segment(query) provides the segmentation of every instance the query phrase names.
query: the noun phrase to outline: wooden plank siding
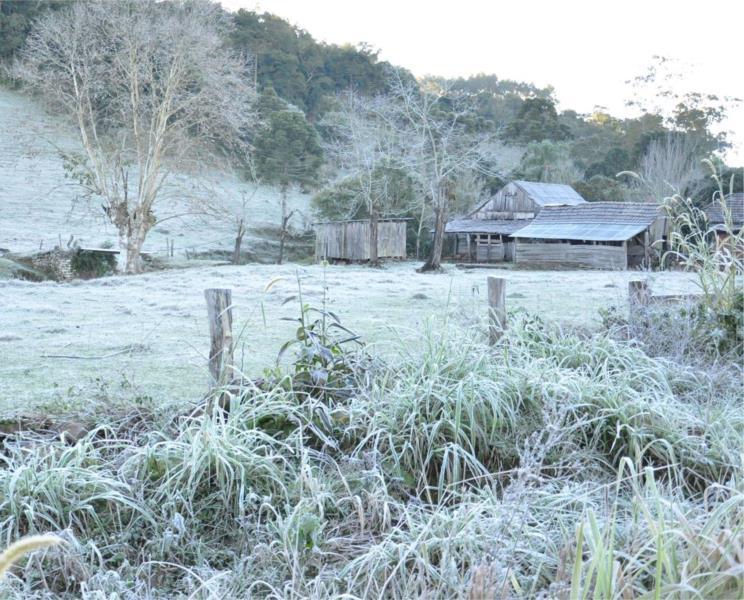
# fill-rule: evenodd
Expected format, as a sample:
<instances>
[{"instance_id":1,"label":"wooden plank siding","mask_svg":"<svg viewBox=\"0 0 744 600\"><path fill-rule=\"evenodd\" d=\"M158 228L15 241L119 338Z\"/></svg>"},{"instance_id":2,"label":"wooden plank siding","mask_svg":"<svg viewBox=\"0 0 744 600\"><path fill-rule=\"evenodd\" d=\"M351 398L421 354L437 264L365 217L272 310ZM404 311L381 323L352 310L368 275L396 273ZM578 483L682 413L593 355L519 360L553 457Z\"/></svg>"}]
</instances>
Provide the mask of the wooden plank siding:
<instances>
[{"instance_id":1,"label":"wooden plank siding","mask_svg":"<svg viewBox=\"0 0 744 600\"><path fill-rule=\"evenodd\" d=\"M370 221L349 221L347 222L319 223L315 225L316 235L315 254L316 260L329 259L356 261L365 261L370 259ZM406 258L406 221L379 221L378 226L378 258Z\"/></svg>"},{"instance_id":2,"label":"wooden plank siding","mask_svg":"<svg viewBox=\"0 0 744 600\"><path fill-rule=\"evenodd\" d=\"M560 243L532 242L526 242L517 238L515 248L515 263L523 265L553 267L557 266L602 269L623 270L627 268L627 253L625 245L619 246Z\"/></svg>"},{"instance_id":3,"label":"wooden plank siding","mask_svg":"<svg viewBox=\"0 0 744 600\"><path fill-rule=\"evenodd\" d=\"M500 241L483 242L479 241L476 244L476 262L503 262L505 257L505 245Z\"/></svg>"},{"instance_id":4,"label":"wooden plank siding","mask_svg":"<svg viewBox=\"0 0 744 600\"><path fill-rule=\"evenodd\" d=\"M500 219L529 219L534 218L535 214L539 211L539 207L533 201L524 191L513 183L510 183L506 185L486 203L480 207L477 211L472 214L472 218L477 220Z\"/></svg>"}]
</instances>

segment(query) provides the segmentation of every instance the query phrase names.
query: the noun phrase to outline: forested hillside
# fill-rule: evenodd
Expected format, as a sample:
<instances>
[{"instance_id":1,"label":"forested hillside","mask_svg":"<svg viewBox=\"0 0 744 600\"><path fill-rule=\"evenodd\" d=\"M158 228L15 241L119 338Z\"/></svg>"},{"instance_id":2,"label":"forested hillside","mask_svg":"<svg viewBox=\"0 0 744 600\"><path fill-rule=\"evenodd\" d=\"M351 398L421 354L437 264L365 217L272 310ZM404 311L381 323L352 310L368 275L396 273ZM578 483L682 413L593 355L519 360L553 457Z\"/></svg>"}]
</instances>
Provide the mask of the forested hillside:
<instances>
[{"instance_id":1,"label":"forested hillside","mask_svg":"<svg viewBox=\"0 0 744 600\"><path fill-rule=\"evenodd\" d=\"M365 45L336 45L318 42L311 34L272 14L241 10L234 13L221 12L223 44L231 51L245 57L257 93L258 124L244 133L253 157L242 169L245 178L278 187L283 198L289 188L315 192L315 207L322 218L407 216L417 255L424 252L423 232L434 223L439 204L444 214L465 213L511 178L572 184L587 200L628 200L657 201L677 191L692 198L699 206L708 202L716 187L701 159L712 157L724 181L741 190L742 178L719 157L728 146L727 134L715 130L726 114L726 103L711 94L695 93L675 97L675 109L664 115L637 100L640 116L620 119L600 109L585 115L568 108L560 109L554 90L486 74L450 80L434 77L417 81L406 69L379 60L377 51ZM479 158L437 182L431 193L432 178L422 172L422 162L411 157L422 148L381 148L378 138L375 165L348 162L348 155L360 152L341 139L352 117L358 125L365 120L368 135L375 125L382 132L382 121L396 122L391 131L398 132L407 127L423 134L424 122L412 123L403 110L372 108L359 113L360 104L344 104L343 95L351 92L360 98L378 98L403 108L406 88L420 90L419 100L430 102L429 125L437 121L440 127L449 119L462 130L457 143L478 147ZM70 2L4 0L0 5L0 59L10 65L22 47L35 19ZM662 59L635 83L665 93L657 70ZM285 206L278 224L282 239L293 215ZM385 198L372 205L371 189L384 190ZM292 165L280 173L277 165ZM366 136L367 151L374 139ZM6 80L9 85L18 84L12 77Z\"/></svg>"}]
</instances>

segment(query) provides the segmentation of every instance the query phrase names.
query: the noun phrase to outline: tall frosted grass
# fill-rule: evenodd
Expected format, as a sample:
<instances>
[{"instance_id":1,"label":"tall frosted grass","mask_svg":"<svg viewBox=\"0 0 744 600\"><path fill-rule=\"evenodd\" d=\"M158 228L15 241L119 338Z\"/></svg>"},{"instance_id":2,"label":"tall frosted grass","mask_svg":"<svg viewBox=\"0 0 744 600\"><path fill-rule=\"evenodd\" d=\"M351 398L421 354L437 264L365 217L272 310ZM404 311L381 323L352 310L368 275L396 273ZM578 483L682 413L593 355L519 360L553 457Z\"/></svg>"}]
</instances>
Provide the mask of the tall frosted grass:
<instances>
[{"instance_id":1,"label":"tall frosted grass","mask_svg":"<svg viewBox=\"0 0 744 600\"><path fill-rule=\"evenodd\" d=\"M397 357L358 374L353 390L329 406L283 381L274 389L233 390L228 412L194 413L128 436L121 426L99 428L74 445L29 432L6 440L0 473L0 535L7 542L27 533L56 530L68 541L64 552L52 549L0 583L4 598L414 598L730 598L742 593L743 512L741 387L737 378L712 380L703 370L646 355L640 346L600 333L578 333L528 318L517 319L496 347L489 347L480 331L454 324L425 329L417 347L401 346Z\"/></svg>"}]
</instances>

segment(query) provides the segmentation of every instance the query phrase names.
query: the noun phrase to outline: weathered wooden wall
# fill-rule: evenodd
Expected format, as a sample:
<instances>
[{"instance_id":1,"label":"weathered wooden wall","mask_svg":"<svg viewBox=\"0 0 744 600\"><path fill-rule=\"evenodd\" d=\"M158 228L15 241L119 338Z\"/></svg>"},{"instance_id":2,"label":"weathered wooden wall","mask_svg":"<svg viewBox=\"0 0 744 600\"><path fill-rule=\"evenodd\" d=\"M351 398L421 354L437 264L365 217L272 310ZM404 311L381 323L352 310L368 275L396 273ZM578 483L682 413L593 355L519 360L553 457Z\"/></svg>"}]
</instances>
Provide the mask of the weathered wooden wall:
<instances>
[{"instance_id":1,"label":"weathered wooden wall","mask_svg":"<svg viewBox=\"0 0 744 600\"><path fill-rule=\"evenodd\" d=\"M481 236L473 233L469 247L468 242L469 235L465 234L457 234L452 236L452 246L451 257L463 261L471 261L480 263L493 262L508 262L513 261L514 255L514 240L503 235L501 241L489 241L489 243L482 241Z\"/></svg>"},{"instance_id":2,"label":"weathered wooden wall","mask_svg":"<svg viewBox=\"0 0 744 600\"><path fill-rule=\"evenodd\" d=\"M458 259L471 261L471 251L469 243L470 241L470 236L466 234L455 234L453 236L452 257Z\"/></svg>"},{"instance_id":3,"label":"weathered wooden wall","mask_svg":"<svg viewBox=\"0 0 744 600\"><path fill-rule=\"evenodd\" d=\"M480 239L476 244L475 258L477 262L503 262L505 257L505 244L500 241L481 242Z\"/></svg>"},{"instance_id":4,"label":"weathered wooden wall","mask_svg":"<svg viewBox=\"0 0 744 600\"><path fill-rule=\"evenodd\" d=\"M475 219L525 219L534 218L540 208L527 196L526 192L513 183L509 183L503 187L484 205L476 212L471 217Z\"/></svg>"},{"instance_id":5,"label":"weathered wooden wall","mask_svg":"<svg viewBox=\"0 0 744 600\"><path fill-rule=\"evenodd\" d=\"M316 260L327 259L334 259L358 261L370 260L370 226L369 221L350 221L346 222L315 224L316 238L315 252ZM380 221L378 225L378 258L406 258L406 221Z\"/></svg>"},{"instance_id":6,"label":"weathered wooden wall","mask_svg":"<svg viewBox=\"0 0 744 600\"><path fill-rule=\"evenodd\" d=\"M509 239L509 240L505 242L504 247L505 250L504 259L507 262L513 262L515 255L515 242L513 239Z\"/></svg>"},{"instance_id":7,"label":"weathered wooden wall","mask_svg":"<svg viewBox=\"0 0 744 600\"><path fill-rule=\"evenodd\" d=\"M515 247L515 263L532 266L544 266L583 267L599 269L627 269L627 254L625 246L589 245L583 244L527 242L517 239Z\"/></svg>"}]
</instances>

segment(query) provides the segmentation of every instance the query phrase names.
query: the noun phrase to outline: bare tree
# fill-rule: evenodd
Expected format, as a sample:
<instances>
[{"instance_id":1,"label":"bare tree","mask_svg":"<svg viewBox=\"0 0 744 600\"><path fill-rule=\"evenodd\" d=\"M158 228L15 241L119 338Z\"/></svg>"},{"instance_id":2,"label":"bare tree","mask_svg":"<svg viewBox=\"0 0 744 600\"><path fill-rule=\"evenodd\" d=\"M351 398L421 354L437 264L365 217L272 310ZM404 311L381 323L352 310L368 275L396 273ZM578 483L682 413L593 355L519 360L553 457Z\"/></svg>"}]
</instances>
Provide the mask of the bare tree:
<instances>
[{"instance_id":1,"label":"bare tree","mask_svg":"<svg viewBox=\"0 0 744 600\"><path fill-rule=\"evenodd\" d=\"M211 203L204 207L203 215L213 221L220 221L230 225L233 229L235 234L231 263L239 266L244 236L247 232L250 213L254 203L254 199L258 190L258 184L253 183L248 185L238 193L240 198L238 202L227 201L219 203ZM228 192L220 189L216 185L213 189L213 196L219 194L226 197Z\"/></svg>"},{"instance_id":2,"label":"bare tree","mask_svg":"<svg viewBox=\"0 0 744 600\"><path fill-rule=\"evenodd\" d=\"M352 182L353 201L343 208L349 217L364 211L370 218L370 264L379 265L378 246L379 219L407 212L410 207L401 202L401 198L394 188L400 180L401 153L394 115L396 110L391 99L384 96L364 97L350 89L337 96L337 109L326 116L323 123L331 132L325 145L325 153L332 157L341 174L344 183Z\"/></svg>"},{"instance_id":3,"label":"bare tree","mask_svg":"<svg viewBox=\"0 0 744 600\"><path fill-rule=\"evenodd\" d=\"M71 4L68 8L53 12L36 23L13 70L15 76L75 121L84 153L66 156L66 166L90 194L101 198L106 215L117 228L120 246L120 269L131 273L140 270L140 251L150 229L156 224L155 209L166 181L174 171L204 164L218 154L232 158L245 154L244 134L254 121L252 102L254 91L244 58L233 56L223 45L223 18L218 6L203 1L158 3L150 0L122 0L115 2L96 0Z\"/></svg>"},{"instance_id":4,"label":"bare tree","mask_svg":"<svg viewBox=\"0 0 744 600\"><path fill-rule=\"evenodd\" d=\"M631 191L632 197L637 201L663 203L665 199L677 194L681 194L689 184L702 177L704 173L701 160L701 151L696 141L689 135L682 133L669 133L661 138L652 140L641 160L637 173L624 172L620 175L630 175Z\"/></svg>"},{"instance_id":5,"label":"bare tree","mask_svg":"<svg viewBox=\"0 0 744 600\"><path fill-rule=\"evenodd\" d=\"M485 153L489 147L492 136L482 133L470 133L465 120L472 114L472 107L467 97L451 94L446 86L432 81L423 81L420 86L405 80L396 72L391 81L392 93L400 105L399 119L400 137L406 144L405 155L409 170L418 183L424 201L432 211L434 218L434 235L429 257L419 271L426 272L440 269L445 227L453 195L454 183L464 173L481 170Z\"/></svg>"}]
</instances>

